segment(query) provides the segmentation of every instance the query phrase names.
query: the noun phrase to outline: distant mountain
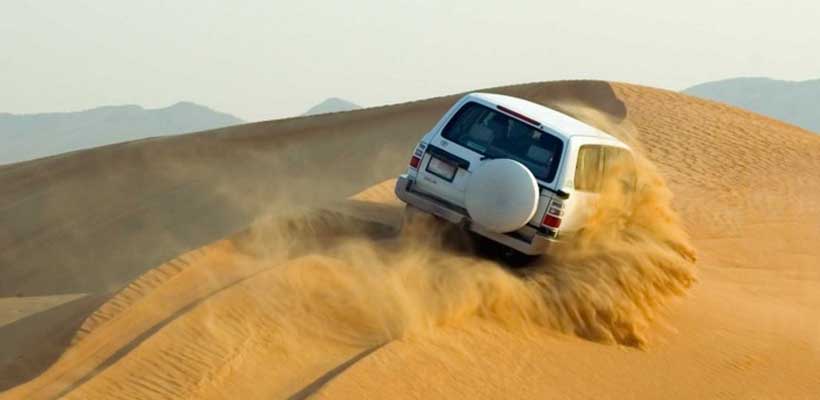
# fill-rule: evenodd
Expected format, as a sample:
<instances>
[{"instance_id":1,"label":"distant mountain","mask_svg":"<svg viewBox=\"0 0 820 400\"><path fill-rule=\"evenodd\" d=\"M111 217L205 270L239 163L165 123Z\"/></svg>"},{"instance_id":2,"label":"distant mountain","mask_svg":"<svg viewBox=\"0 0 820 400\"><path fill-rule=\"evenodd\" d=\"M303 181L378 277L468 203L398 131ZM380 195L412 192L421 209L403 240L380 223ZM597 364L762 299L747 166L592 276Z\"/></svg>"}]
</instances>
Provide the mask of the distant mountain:
<instances>
[{"instance_id":1,"label":"distant mountain","mask_svg":"<svg viewBox=\"0 0 820 400\"><path fill-rule=\"evenodd\" d=\"M156 136L193 132L239 124L244 121L234 116L212 110L204 106L189 102L181 102L168 107L156 109L145 109L136 105L106 106L78 112L51 113L18 115L5 113L0 113L0 164L10 163L53 155L70 151Z\"/></svg>"},{"instance_id":2,"label":"distant mountain","mask_svg":"<svg viewBox=\"0 0 820 400\"><path fill-rule=\"evenodd\" d=\"M362 108L362 107L352 102L339 98L333 97L327 99L311 108L304 114L305 116L312 115L336 112L355 110Z\"/></svg>"},{"instance_id":3,"label":"distant mountain","mask_svg":"<svg viewBox=\"0 0 820 400\"><path fill-rule=\"evenodd\" d=\"M752 111L796 125L808 130L820 133L820 79L804 81L784 81L765 78L736 78L700 84L684 90L684 93L725 103Z\"/></svg>"}]
</instances>

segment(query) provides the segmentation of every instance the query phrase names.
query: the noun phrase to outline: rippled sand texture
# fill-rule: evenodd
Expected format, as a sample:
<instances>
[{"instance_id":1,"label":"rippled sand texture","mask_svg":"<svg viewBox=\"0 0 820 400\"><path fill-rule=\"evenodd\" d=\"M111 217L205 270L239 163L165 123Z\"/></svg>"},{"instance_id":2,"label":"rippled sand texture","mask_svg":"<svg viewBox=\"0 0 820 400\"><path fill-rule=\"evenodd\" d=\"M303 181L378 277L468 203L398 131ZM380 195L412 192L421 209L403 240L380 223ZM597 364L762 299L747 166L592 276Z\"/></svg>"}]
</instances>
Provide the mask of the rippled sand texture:
<instances>
[{"instance_id":1,"label":"rippled sand texture","mask_svg":"<svg viewBox=\"0 0 820 400\"><path fill-rule=\"evenodd\" d=\"M0 353L0 398L563 398L810 398L820 391L820 246L820 137L786 124L720 104L641 86L586 81L529 84L488 90L531 99L580 118L628 141L645 157L639 165L639 194L628 203L615 190L606 192L583 238L530 267L514 271L473 253L466 238L423 219L399 230L403 206L392 195L393 178L403 170L415 142L457 98L448 97L353 112L252 124L208 132L115 145L0 168Z\"/></svg>"}]
</instances>

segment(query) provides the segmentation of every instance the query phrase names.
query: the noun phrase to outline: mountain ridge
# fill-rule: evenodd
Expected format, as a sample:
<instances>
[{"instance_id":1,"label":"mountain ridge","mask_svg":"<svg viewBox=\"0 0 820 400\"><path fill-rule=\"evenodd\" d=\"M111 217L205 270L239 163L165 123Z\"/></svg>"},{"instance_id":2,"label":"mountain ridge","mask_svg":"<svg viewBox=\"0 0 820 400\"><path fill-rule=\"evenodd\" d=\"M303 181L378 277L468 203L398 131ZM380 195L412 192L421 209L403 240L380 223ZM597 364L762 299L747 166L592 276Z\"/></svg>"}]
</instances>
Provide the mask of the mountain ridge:
<instances>
[{"instance_id":1,"label":"mountain ridge","mask_svg":"<svg viewBox=\"0 0 820 400\"><path fill-rule=\"evenodd\" d=\"M766 77L739 77L715 81L706 82L684 89L683 93L727 104L790 123L815 133L820 133L820 114L816 109L816 105L820 103L820 79L797 81L778 80Z\"/></svg>"},{"instance_id":2,"label":"mountain ridge","mask_svg":"<svg viewBox=\"0 0 820 400\"><path fill-rule=\"evenodd\" d=\"M180 101L166 107L148 108L135 104L106 105L79 111L16 114L10 113L0 113L0 141L3 145L0 149L0 164L6 164L55 155L67 152L149 137L178 134L219 128L244 123L240 118L190 101Z\"/></svg>"},{"instance_id":3,"label":"mountain ridge","mask_svg":"<svg viewBox=\"0 0 820 400\"><path fill-rule=\"evenodd\" d=\"M356 110L362 108L361 106L348 100L337 97L329 97L306 111L302 116L307 116L321 114Z\"/></svg>"}]
</instances>

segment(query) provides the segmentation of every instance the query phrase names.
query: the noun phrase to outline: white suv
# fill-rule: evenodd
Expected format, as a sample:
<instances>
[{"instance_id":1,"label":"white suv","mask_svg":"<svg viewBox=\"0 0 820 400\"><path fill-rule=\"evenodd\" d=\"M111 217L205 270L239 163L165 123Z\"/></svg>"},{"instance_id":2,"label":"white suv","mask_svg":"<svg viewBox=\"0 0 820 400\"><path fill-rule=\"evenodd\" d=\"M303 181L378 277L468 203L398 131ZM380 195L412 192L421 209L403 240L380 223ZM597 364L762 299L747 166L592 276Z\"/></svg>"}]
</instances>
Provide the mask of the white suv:
<instances>
[{"instance_id":1,"label":"white suv","mask_svg":"<svg viewBox=\"0 0 820 400\"><path fill-rule=\"evenodd\" d=\"M462 97L421 140L413 153L408 170L398 178L395 190L398 197L411 208L432 214L524 254L537 255L545 253L554 242L581 229L600 188L608 166L617 160L632 159L629 147L610 135L557 111L522 99L495 94L473 93Z\"/></svg>"}]
</instances>

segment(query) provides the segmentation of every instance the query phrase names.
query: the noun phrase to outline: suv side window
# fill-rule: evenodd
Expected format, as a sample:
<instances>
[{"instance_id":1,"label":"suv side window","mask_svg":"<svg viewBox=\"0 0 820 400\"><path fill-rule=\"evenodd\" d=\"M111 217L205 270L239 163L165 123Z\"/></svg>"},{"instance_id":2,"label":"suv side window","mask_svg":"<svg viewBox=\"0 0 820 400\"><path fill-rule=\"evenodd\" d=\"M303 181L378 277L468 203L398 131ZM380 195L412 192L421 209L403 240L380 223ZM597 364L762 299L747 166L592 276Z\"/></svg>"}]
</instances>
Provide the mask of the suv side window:
<instances>
[{"instance_id":1,"label":"suv side window","mask_svg":"<svg viewBox=\"0 0 820 400\"><path fill-rule=\"evenodd\" d=\"M618 179L622 181L624 189L631 190L635 184L635 178L634 163L628 150L616 147L599 145L582 145L579 151L575 174L575 189L590 192L599 192L602 188L605 178L613 174L618 174Z\"/></svg>"},{"instance_id":2,"label":"suv side window","mask_svg":"<svg viewBox=\"0 0 820 400\"><path fill-rule=\"evenodd\" d=\"M596 145L582 145L579 150L576 167L575 176L575 189L583 191L594 192L599 192L602 178L602 146Z\"/></svg>"}]
</instances>

